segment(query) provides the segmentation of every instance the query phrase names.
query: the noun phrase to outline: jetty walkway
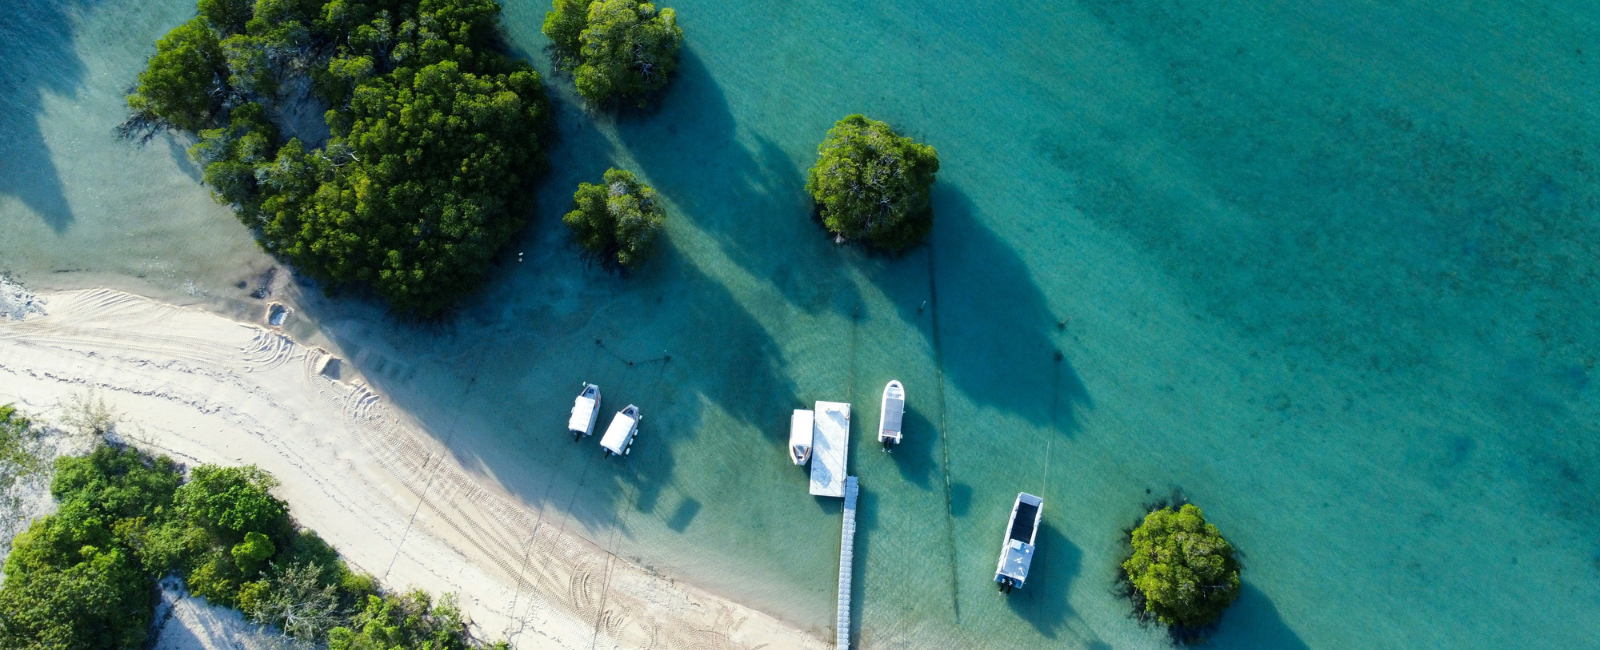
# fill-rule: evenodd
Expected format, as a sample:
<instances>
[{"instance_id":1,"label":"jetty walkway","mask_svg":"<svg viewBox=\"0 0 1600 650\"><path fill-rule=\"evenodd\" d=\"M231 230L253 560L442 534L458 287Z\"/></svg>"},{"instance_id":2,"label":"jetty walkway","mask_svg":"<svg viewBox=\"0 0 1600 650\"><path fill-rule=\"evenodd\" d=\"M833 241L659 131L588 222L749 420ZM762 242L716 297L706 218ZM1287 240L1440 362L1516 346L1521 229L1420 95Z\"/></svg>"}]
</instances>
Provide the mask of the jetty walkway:
<instances>
[{"instance_id":1,"label":"jetty walkway","mask_svg":"<svg viewBox=\"0 0 1600 650\"><path fill-rule=\"evenodd\" d=\"M855 531L856 506L859 489L856 476L847 476L844 494L843 523L839 576L836 645L838 650L848 650L850 635L850 618L851 588L853 565L853 543Z\"/></svg>"}]
</instances>

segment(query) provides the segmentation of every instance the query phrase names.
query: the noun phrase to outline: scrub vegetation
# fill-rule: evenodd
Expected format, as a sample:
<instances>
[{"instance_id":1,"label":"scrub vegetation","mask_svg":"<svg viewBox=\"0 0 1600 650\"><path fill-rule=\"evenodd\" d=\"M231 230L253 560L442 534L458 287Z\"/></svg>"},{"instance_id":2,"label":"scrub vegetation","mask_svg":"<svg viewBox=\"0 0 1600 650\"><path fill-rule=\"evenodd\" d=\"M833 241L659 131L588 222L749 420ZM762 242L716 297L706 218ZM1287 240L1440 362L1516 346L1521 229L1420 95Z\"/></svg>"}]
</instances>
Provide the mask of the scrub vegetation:
<instances>
[{"instance_id":1,"label":"scrub vegetation","mask_svg":"<svg viewBox=\"0 0 1600 650\"><path fill-rule=\"evenodd\" d=\"M498 28L499 7L494 0L200 0L198 16L162 37L128 104L134 113L127 129L169 127L198 133L200 141L191 150L217 200L230 206L257 234L262 247L328 285L366 285L399 310L427 316L449 305L453 297L480 284L494 254L521 228L531 207L531 183L544 171L543 141L550 114L540 75L529 66L502 54ZM321 145L285 138L269 117L270 108L305 99L287 88L303 88L327 106L328 141Z\"/></svg>"},{"instance_id":2,"label":"scrub vegetation","mask_svg":"<svg viewBox=\"0 0 1600 650\"><path fill-rule=\"evenodd\" d=\"M26 489L46 470L39 432L32 422L10 405L0 405L0 552L4 552L8 547L9 540L25 517L25 510L29 504L25 496Z\"/></svg>"},{"instance_id":3,"label":"scrub vegetation","mask_svg":"<svg viewBox=\"0 0 1600 650\"><path fill-rule=\"evenodd\" d=\"M637 269L652 251L666 216L653 188L638 181L631 172L612 168L605 172L602 184L581 183L574 196L574 209L563 216L563 221L573 233L576 240L585 251L608 268Z\"/></svg>"},{"instance_id":4,"label":"scrub vegetation","mask_svg":"<svg viewBox=\"0 0 1600 650\"><path fill-rule=\"evenodd\" d=\"M683 38L683 31L677 24L674 10L638 0L554 0L552 10L546 14L542 31L551 40L557 66L571 71L577 91L591 104L604 105L619 101L635 101L643 108L651 95L665 87L677 65L678 54Z\"/></svg>"},{"instance_id":5,"label":"scrub vegetation","mask_svg":"<svg viewBox=\"0 0 1600 650\"><path fill-rule=\"evenodd\" d=\"M823 224L839 241L856 240L886 251L899 251L923 241L932 228L930 191L940 165L934 148L897 134L885 123L857 114L838 121L818 148L818 160L810 170L806 188L817 204Z\"/></svg>"},{"instance_id":6,"label":"scrub vegetation","mask_svg":"<svg viewBox=\"0 0 1600 650\"><path fill-rule=\"evenodd\" d=\"M1217 622L1225 609L1237 599L1241 591L1240 570L1233 548L1213 525L1205 521L1201 509L1186 502L1176 509L1166 505L1152 510L1131 533L1132 554L1122 565L1129 593L1140 616L1167 625L1178 640L1196 640L1201 631Z\"/></svg>"},{"instance_id":7,"label":"scrub vegetation","mask_svg":"<svg viewBox=\"0 0 1600 650\"><path fill-rule=\"evenodd\" d=\"M448 598L435 606L426 594L384 595L372 577L352 572L333 549L312 532L296 526L285 503L270 494L275 479L255 467L196 466L189 473L166 457L152 457L131 448L102 443L86 456L57 458L50 490L58 511L39 519L17 537L4 566L5 579L0 588L0 647L61 649L143 648L151 622L158 580L167 575L181 576L191 592L216 604L239 608L252 621L276 625L285 635L304 643L328 642L332 648L465 648L471 645L462 617Z\"/></svg>"}]
</instances>

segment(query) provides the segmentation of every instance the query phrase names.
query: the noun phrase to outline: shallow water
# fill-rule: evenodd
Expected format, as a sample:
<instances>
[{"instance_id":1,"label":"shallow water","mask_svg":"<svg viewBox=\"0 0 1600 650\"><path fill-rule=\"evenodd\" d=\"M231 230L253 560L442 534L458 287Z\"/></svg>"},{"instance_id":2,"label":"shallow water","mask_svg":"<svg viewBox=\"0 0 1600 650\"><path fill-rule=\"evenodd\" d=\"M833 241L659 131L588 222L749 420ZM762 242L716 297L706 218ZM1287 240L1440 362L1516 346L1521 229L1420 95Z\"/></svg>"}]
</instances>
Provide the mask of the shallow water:
<instances>
[{"instance_id":1,"label":"shallow water","mask_svg":"<svg viewBox=\"0 0 1600 650\"><path fill-rule=\"evenodd\" d=\"M851 471L861 477L855 635L863 647L1158 647L1160 635L1139 627L1110 593L1125 529L1148 502L1182 489L1244 553L1246 591L1212 640L1216 647L1597 647L1600 591L1600 401L1590 380L1600 351L1597 57L1600 16L1581 3L1302 3L1241 6L1097 1L1066 3L675 3L689 39L681 74L655 112L596 118L582 114L558 78L561 135L538 216L487 287L446 324L398 325L355 298L323 299L304 287L297 336L327 341L481 471L626 556L754 604L824 636L831 632L839 505L812 497L783 452L789 410L823 398L856 404ZM114 138L124 92L160 34L193 13L190 0L19 0L0 12L0 266L37 288L109 284L240 312L258 307L237 286L271 265L226 211L211 204L176 139L135 146ZM826 128L849 112L865 112L937 147L942 161L932 244L891 259L833 246L809 219L802 177ZM640 171L672 204L668 244L642 272L620 279L583 266L556 224L571 188L613 164ZM608 408L637 402L646 413L637 455L618 463L558 435L573 393L584 379L602 384ZM1008 507L1019 489L1045 497L1045 524L1030 586L1003 599L989 583ZM894 377L908 389L907 444L889 456L870 446L880 390ZM543 69L540 2L507 3L512 43Z\"/></svg>"}]
</instances>

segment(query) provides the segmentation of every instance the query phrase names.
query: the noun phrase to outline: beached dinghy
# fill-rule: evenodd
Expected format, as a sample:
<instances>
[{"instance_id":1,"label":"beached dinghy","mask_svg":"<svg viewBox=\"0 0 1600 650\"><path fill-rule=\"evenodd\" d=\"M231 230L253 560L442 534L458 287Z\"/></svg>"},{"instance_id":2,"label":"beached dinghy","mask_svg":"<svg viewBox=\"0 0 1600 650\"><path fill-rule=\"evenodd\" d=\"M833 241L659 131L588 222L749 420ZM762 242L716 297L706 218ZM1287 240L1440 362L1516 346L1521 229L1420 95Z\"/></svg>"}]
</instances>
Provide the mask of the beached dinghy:
<instances>
[{"instance_id":1,"label":"beached dinghy","mask_svg":"<svg viewBox=\"0 0 1600 650\"><path fill-rule=\"evenodd\" d=\"M575 401L569 420L569 430L574 436L575 442L584 436L591 435L599 414L601 395L597 385L585 383L582 391Z\"/></svg>"},{"instance_id":2,"label":"beached dinghy","mask_svg":"<svg viewBox=\"0 0 1600 650\"><path fill-rule=\"evenodd\" d=\"M631 445L637 431L640 415L638 407L630 404L616 415L603 436L600 444L605 450L605 456L618 455L626 455L631 449Z\"/></svg>"},{"instance_id":3,"label":"beached dinghy","mask_svg":"<svg viewBox=\"0 0 1600 650\"><path fill-rule=\"evenodd\" d=\"M878 440L882 445L884 451L891 451L893 446L902 442L902 426L905 398L903 386L898 380L891 380L884 389L881 405Z\"/></svg>"},{"instance_id":4,"label":"beached dinghy","mask_svg":"<svg viewBox=\"0 0 1600 650\"><path fill-rule=\"evenodd\" d=\"M995 579L1002 593L1009 593L1013 588L1022 587L1026 579L1035 550L1034 544L1042 511L1042 498L1026 493L1018 493L1007 529L1007 533L998 564Z\"/></svg>"},{"instance_id":5,"label":"beached dinghy","mask_svg":"<svg viewBox=\"0 0 1600 650\"><path fill-rule=\"evenodd\" d=\"M794 465L803 465L810 459L814 435L814 411L796 408L793 412L791 419L791 432L789 442L789 448Z\"/></svg>"}]
</instances>

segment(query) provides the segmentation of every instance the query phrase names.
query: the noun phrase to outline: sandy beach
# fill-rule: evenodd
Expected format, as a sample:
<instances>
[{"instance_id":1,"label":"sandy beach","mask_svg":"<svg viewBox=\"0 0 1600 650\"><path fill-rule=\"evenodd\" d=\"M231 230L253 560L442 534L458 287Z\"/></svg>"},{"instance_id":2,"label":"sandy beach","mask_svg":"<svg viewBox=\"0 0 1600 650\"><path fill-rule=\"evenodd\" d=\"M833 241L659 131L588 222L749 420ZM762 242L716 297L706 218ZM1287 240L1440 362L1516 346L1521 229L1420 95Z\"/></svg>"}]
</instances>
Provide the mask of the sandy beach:
<instances>
[{"instance_id":1,"label":"sandy beach","mask_svg":"<svg viewBox=\"0 0 1600 650\"><path fill-rule=\"evenodd\" d=\"M19 320L0 320L0 400L50 418L61 405L92 391L119 412L117 435L136 445L186 463L256 464L282 481L276 493L291 504L296 519L331 542L355 568L378 575L387 586L456 593L480 638L508 640L518 648L822 648L825 643L770 616L615 556L617 538L589 539L558 508L529 506L485 476L464 467L448 449L325 350L303 346L273 328L242 323L195 309L171 306L121 292L100 289L39 294L42 307L18 310Z\"/></svg>"}]
</instances>

